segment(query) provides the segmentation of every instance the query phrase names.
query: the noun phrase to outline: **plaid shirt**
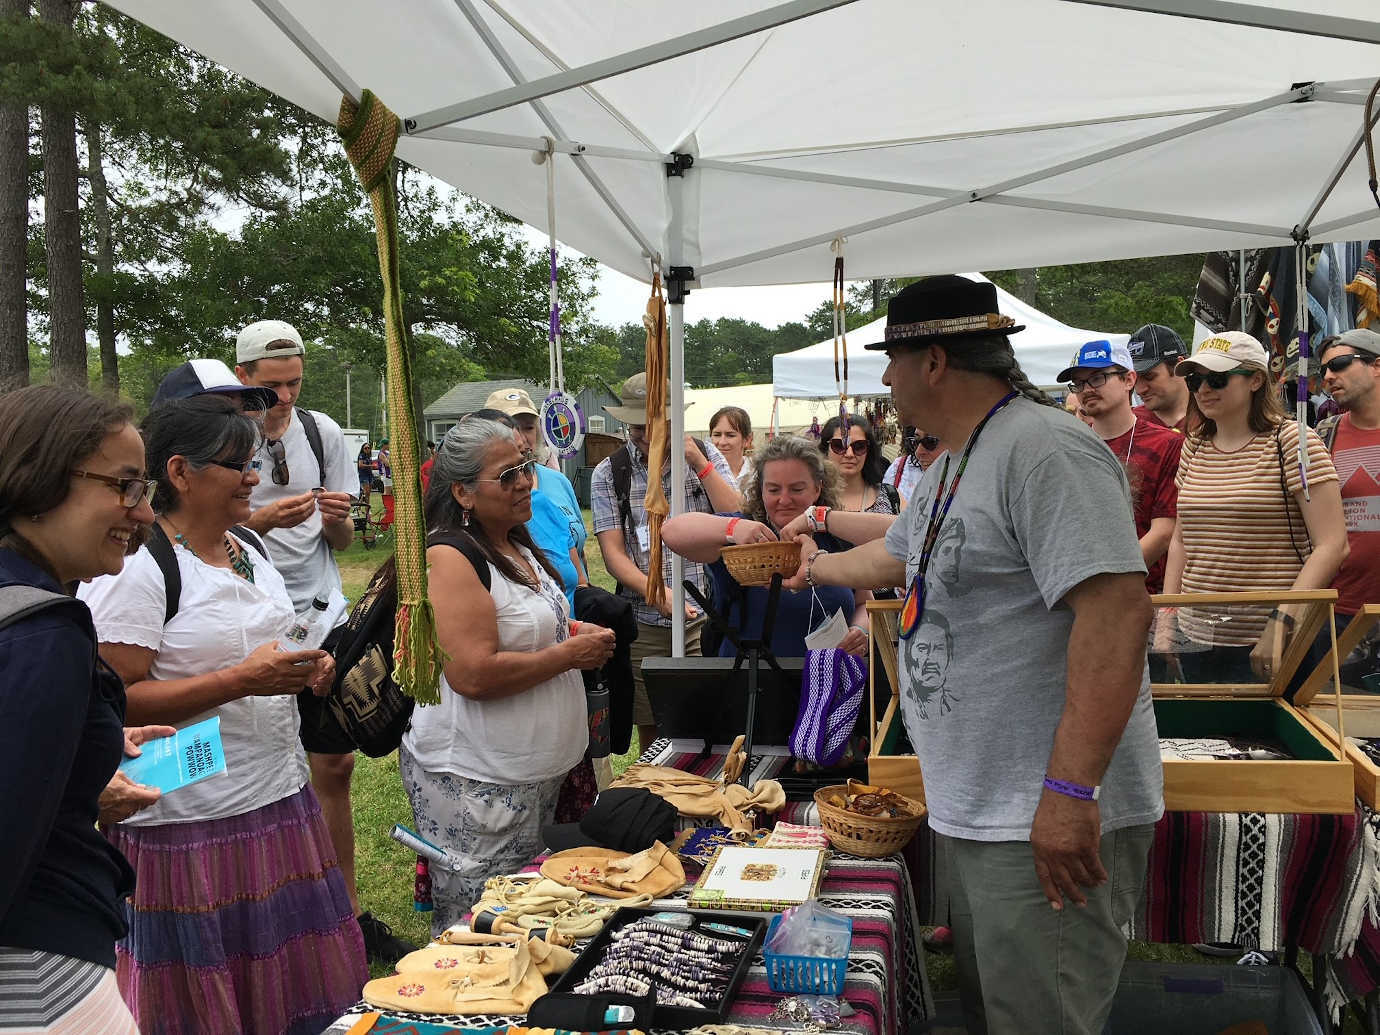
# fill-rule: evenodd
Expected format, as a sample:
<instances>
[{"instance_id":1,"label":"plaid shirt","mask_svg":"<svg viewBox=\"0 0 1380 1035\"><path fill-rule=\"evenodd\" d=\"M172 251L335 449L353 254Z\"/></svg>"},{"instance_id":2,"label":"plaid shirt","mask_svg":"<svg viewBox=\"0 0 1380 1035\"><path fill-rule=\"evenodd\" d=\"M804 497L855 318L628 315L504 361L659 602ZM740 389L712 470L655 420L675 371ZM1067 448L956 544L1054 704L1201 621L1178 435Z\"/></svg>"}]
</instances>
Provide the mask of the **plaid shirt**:
<instances>
[{"instance_id":1,"label":"plaid shirt","mask_svg":"<svg viewBox=\"0 0 1380 1035\"><path fill-rule=\"evenodd\" d=\"M645 460L629 442L623 447L632 457L629 495L630 527L623 527L624 546L628 556L645 573L648 567L648 551L640 547L636 530L647 526L647 517L644 504L649 474ZM605 459L595 468L591 483L592 522L594 534L620 528L620 507L613 488L611 459ZM671 620L646 603L643 593L645 583L637 587L620 586L619 595L633 603L637 621L646 624L667 627L672 625ZM685 483L686 510L713 513L709 498L694 472L686 468ZM706 458L726 481L732 484L731 472L722 454L711 443L705 442ZM685 559L684 576L708 594L708 582L703 564ZM669 587L672 580L672 552L662 547L662 578ZM662 490L671 498L671 476L668 468L662 477Z\"/></svg>"}]
</instances>

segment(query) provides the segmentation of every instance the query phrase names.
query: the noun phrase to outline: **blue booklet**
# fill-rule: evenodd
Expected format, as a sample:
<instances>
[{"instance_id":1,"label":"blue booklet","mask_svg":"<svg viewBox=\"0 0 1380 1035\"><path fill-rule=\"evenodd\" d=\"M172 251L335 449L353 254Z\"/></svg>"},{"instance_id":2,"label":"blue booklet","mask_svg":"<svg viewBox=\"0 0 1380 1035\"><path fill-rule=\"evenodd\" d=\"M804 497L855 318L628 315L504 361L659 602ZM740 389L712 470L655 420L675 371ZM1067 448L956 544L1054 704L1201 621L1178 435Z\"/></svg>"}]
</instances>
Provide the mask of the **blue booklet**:
<instances>
[{"instance_id":1,"label":"blue booklet","mask_svg":"<svg viewBox=\"0 0 1380 1035\"><path fill-rule=\"evenodd\" d=\"M179 730L171 736L143 743L141 756L124 759L119 768L131 779L140 784L157 787L164 794L225 771L226 765L220 733L220 716L211 718Z\"/></svg>"}]
</instances>

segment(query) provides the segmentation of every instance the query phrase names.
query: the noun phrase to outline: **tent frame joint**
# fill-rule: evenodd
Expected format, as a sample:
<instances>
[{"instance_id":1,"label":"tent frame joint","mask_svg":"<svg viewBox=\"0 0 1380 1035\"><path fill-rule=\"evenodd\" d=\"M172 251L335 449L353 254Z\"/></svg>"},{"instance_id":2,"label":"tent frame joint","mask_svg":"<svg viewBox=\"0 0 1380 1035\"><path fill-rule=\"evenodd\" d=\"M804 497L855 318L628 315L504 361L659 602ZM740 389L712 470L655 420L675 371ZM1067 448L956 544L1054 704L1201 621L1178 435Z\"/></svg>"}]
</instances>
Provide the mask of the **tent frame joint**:
<instances>
[{"instance_id":1,"label":"tent frame joint","mask_svg":"<svg viewBox=\"0 0 1380 1035\"><path fill-rule=\"evenodd\" d=\"M682 305L690 290L690 286L696 279L694 266L683 266L671 265L665 268L665 279L668 305Z\"/></svg>"},{"instance_id":2,"label":"tent frame joint","mask_svg":"<svg viewBox=\"0 0 1380 1035\"><path fill-rule=\"evenodd\" d=\"M1313 101L1317 92L1319 84L1315 81L1302 82L1292 83L1290 89L1298 92L1299 96L1291 103L1304 103Z\"/></svg>"},{"instance_id":3,"label":"tent frame joint","mask_svg":"<svg viewBox=\"0 0 1380 1035\"><path fill-rule=\"evenodd\" d=\"M694 166L694 155L686 152L672 152L670 156L671 161L665 163L666 177L683 177L686 171Z\"/></svg>"}]
</instances>

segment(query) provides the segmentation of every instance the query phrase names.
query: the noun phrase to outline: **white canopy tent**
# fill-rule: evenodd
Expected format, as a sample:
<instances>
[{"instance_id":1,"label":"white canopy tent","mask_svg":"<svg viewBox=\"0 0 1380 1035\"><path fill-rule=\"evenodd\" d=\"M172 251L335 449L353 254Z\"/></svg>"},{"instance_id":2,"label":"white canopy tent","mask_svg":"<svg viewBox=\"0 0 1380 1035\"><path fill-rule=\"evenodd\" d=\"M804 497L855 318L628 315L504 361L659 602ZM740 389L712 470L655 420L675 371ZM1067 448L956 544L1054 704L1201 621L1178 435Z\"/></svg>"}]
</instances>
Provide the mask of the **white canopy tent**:
<instances>
[{"instance_id":1,"label":"white canopy tent","mask_svg":"<svg viewBox=\"0 0 1380 1035\"><path fill-rule=\"evenodd\" d=\"M1129 335L1086 330L1068 326L1024 302L997 286L998 309L1026 328L1010 338L1017 358L1028 378L1037 385L1051 386L1057 384L1057 374L1066 368L1080 345L1100 338L1115 343L1127 343ZM795 351L776 355L773 359L773 383L776 396L783 398L838 398L834 372L834 344L832 338ZM885 318L878 319L848 333L849 396L885 395L890 391L880 380L888 361L881 351L866 351L864 346L884 341ZM986 281L980 273L968 273L969 279Z\"/></svg>"},{"instance_id":2,"label":"white canopy tent","mask_svg":"<svg viewBox=\"0 0 1380 1035\"><path fill-rule=\"evenodd\" d=\"M671 287L672 434L682 432L682 288L825 280L832 269L831 241L846 239L847 275L854 278L1043 265L1130 257L1380 236L1380 219L1360 161L1362 101L1380 72L1375 0L1311 0L1308 12L1284 9L1288 1L970 0L957 6L902 0L658 0L352 0L114 0L114 6L332 122L343 92L357 97L366 85L407 122L399 156L537 227L546 226L545 171L528 160L535 149L569 156L557 170L556 205L560 240L626 273L644 278L658 261ZM684 459L672 449L674 480Z\"/></svg>"}]
</instances>

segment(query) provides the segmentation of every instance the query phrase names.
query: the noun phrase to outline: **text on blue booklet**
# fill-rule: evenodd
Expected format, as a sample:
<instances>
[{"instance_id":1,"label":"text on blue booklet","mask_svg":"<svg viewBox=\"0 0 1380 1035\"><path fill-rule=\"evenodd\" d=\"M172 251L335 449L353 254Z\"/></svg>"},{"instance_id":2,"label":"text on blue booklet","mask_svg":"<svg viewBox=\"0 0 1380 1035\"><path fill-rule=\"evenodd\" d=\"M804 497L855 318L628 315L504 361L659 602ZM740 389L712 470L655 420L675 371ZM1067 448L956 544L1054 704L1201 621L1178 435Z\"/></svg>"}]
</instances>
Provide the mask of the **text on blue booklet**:
<instances>
[{"instance_id":1,"label":"text on blue booklet","mask_svg":"<svg viewBox=\"0 0 1380 1035\"><path fill-rule=\"evenodd\" d=\"M219 726L220 716L213 717L179 730L171 736L143 743L141 756L124 759L119 768L131 779L146 786L153 786L166 793L225 771L226 766Z\"/></svg>"}]
</instances>

